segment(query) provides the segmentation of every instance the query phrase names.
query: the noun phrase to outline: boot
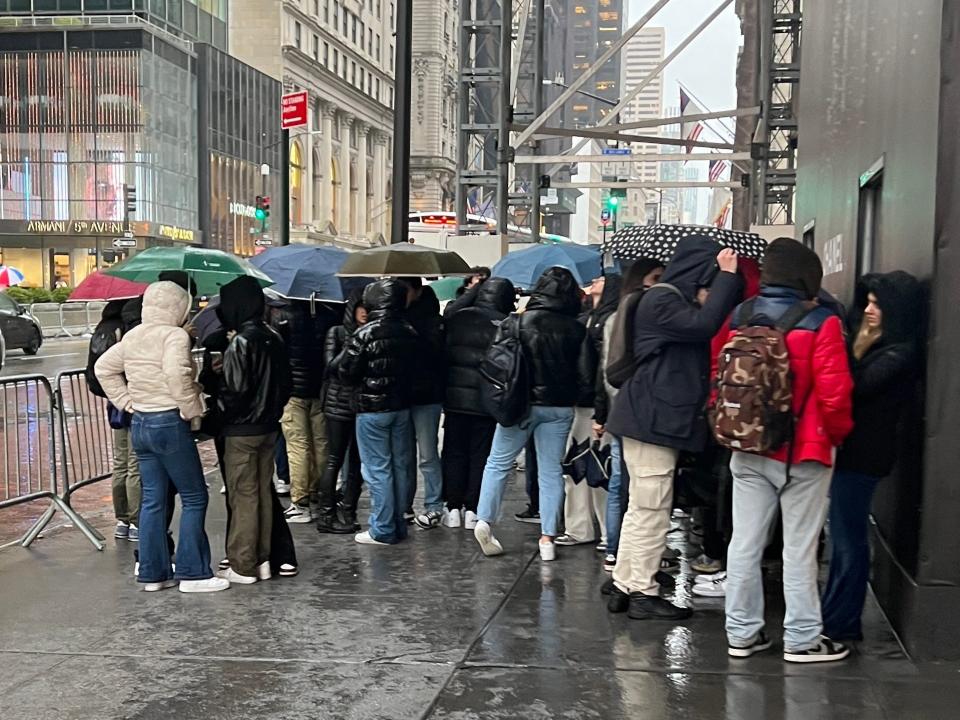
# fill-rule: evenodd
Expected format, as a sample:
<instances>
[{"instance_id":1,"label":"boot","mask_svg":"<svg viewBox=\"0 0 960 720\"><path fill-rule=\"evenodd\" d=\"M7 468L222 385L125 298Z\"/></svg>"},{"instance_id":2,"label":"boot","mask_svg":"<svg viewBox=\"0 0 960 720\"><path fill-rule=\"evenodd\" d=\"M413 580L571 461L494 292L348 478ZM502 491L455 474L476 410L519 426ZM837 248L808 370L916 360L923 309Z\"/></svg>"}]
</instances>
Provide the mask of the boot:
<instances>
[{"instance_id":1,"label":"boot","mask_svg":"<svg viewBox=\"0 0 960 720\"><path fill-rule=\"evenodd\" d=\"M608 611L613 614L620 614L628 611L631 603L631 596L621 591L616 585L612 585L610 591L607 606Z\"/></svg>"},{"instance_id":2,"label":"boot","mask_svg":"<svg viewBox=\"0 0 960 720\"><path fill-rule=\"evenodd\" d=\"M325 534L351 534L355 532L353 525L344 523L340 519L335 510L323 509L317 516L316 521L316 525L318 533Z\"/></svg>"},{"instance_id":3,"label":"boot","mask_svg":"<svg viewBox=\"0 0 960 720\"><path fill-rule=\"evenodd\" d=\"M341 504L339 508L340 517L343 524L351 526L355 532L359 532L362 528L359 522L357 522L357 518L356 511L349 508Z\"/></svg>"},{"instance_id":4,"label":"boot","mask_svg":"<svg viewBox=\"0 0 960 720\"><path fill-rule=\"evenodd\" d=\"M685 620L692 616L692 609L677 606L664 599L657 596L650 596L635 592L629 594L629 602L628 617L635 620Z\"/></svg>"}]
</instances>

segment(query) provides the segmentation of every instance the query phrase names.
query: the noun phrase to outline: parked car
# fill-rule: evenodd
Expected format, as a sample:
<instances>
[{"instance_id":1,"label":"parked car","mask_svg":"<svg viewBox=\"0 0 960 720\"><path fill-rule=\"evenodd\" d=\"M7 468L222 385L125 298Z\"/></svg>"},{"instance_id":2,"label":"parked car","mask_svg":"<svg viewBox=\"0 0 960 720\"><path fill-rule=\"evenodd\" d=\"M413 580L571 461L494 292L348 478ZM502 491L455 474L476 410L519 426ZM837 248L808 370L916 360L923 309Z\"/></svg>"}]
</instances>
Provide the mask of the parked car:
<instances>
[{"instance_id":1,"label":"parked car","mask_svg":"<svg viewBox=\"0 0 960 720\"><path fill-rule=\"evenodd\" d=\"M40 324L27 309L12 299L5 292L0 292L0 332L5 350L21 349L26 355L35 355L42 345L43 337Z\"/></svg>"}]
</instances>

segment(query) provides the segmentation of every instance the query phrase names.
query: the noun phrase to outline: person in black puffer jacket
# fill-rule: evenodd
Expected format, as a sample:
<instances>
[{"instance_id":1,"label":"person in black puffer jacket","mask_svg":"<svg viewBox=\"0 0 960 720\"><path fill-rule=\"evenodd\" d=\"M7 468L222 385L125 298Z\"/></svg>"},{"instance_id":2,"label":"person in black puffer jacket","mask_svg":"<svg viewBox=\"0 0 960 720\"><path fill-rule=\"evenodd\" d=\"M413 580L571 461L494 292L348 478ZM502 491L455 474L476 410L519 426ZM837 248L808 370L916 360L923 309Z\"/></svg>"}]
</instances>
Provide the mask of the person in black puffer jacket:
<instances>
[{"instance_id":1,"label":"person in black puffer jacket","mask_svg":"<svg viewBox=\"0 0 960 720\"><path fill-rule=\"evenodd\" d=\"M912 455L911 446L919 443L919 407L924 308L922 287L912 275L898 271L881 275L865 275L858 284L855 305L849 319L850 330L856 333L849 343L853 380L853 430L839 450L830 495L829 523L832 548L829 577L822 599L824 634L836 641L862 641L861 621L870 569L869 518L874 491L881 480L891 474L898 462Z\"/></svg>"},{"instance_id":2,"label":"person in black puffer jacket","mask_svg":"<svg viewBox=\"0 0 960 720\"><path fill-rule=\"evenodd\" d=\"M223 419L225 479L231 519L227 543L227 556L230 567L222 572L221 577L240 584L250 584L270 577L270 553L273 515L271 494L277 433L291 390L289 359L282 337L264 322L265 299L258 282L253 277L243 276L222 287L217 312L230 340L223 357L223 378L218 405Z\"/></svg>"},{"instance_id":3,"label":"person in black puffer jacket","mask_svg":"<svg viewBox=\"0 0 960 720\"><path fill-rule=\"evenodd\" d=\"M323 407L328 438L328 460L320 481L318 492L320 515L317 519L317 530L321 533L346 534L360 529L356 524L356 512L362 485L360 461L355 429L355 386L341 378L336 363L349 337L367 321L367 313L362 304L363 289L358 289L350 294L345 305L342 324L333 327L328 331L324 351L326 366L326 378L323 390ZM346 462L347 468L340 517L336 511L336 481Z\"/></svg>"},{"instance_id":4,"label":"person in black puffer jacket","mask_svg":"<svg viewBox=\"0 0 960 720\"><path fill-rule=\"evenodd\" d=\"M446 397L444 407L445 417L442 459L443 477L443 495L447 504L446 527L460 527L461 523L468 529L474 529L483 470L492 444L497 422L480 411L480 389L483 381L479 371L479 366L494 337L498 325L515 307L515 288L508 279L494 278L468 291L464 296L471 298L472 305L461 308L445 318Z\"/></svg>"},{"instance_id":5,"label":"person in black puffer jacket","mask_svg":"<svg viewBox=\"0 0 960 720\"><path fill-rule=\"evenodd\" d=\"M583 365L583 371L596 379L591 386L582 390L569 440L570 447L592 440L597 392L597 378L600 368L600 359L603 349L604 330L607 319L617 311L622 281L620 274L608 273L593 280L588 292L592 307L579 318L587 330L580 361ZM601 487L592 487L585 481L575 482L569 475L565 477L564 535L557 538L557 544L564 545L592 544L597 541L597 527L600 532L600 540L605 551L606 539L606 519L607 491Z\"/></svg>"},{"instance_id":6,"label":"person in black puffer jacket","mask_svg":"<svg viewBox=\"0 0 960 720\"><path fill-rule=\"evenodd\" d=\"M272 313L271 324L285 340L290 361L292 392L281 421L289 465L291 505L287 514L288 522L297 524L308 523L314 519L310 507L311 503L316 503L319 478L327 464L328 440L321 395L325 366L323 349L327 331L338 322L338 316L322 302L290 301Z\"/></svg>"},{"instance_id":7,"label":"person in black puffer jacket","mask_svg":"<svg viewBox=\"0 0 960 720\"><path fill-rule=\"evenodd\" d=\"M585 373L579 360L586 333L584 325L577 320L580 309L580 291L574 276L566 268L554 267L546 271L537 282L525 311L502 322L494 342L504 333L514 333L519 321L519 334L530 377L529 397L530 409L526 419L513 427L497 426L491 451L484 470L475 536L485 555L499 555L504 549L493 536L490 525L497 519L505 486L516 459L531 436L535 437L540 491L541 534L540 549L542 560L555 559L554 538L559 535L564 499L563 478L561 466L577 402L584 387L594 383L595 377Z\"/></svg>"},{"instance_id":8,"label":"person in black puffer jacket","mask_svg":"<svg viewBox=\"0 0 960 720\"><path fill-rule=\"evenodd\" d=\"M413 512L413 504L417 486L417 467L424 478L424 511L415 517L416 524L424 529L439 527L443 509L442 486L442 472L438 442L440 420L444 397L443 337L439 302L433 289L422 285L420 278L402 278L401 282L408 287L406 318L417 333L419 340L418 357L415 369L411 413L413 435L410 477L405 513L409 517Z\"/></svg>"},{"instance_id":9,"label":"person in black puffer jacket","mask_svg":"<svg viewBox=\"0 0 960 720\"><path fill-rule=\"evenodd\" d=\"M417 333L404 317L408 287L389 277L365 288L362 302L368 313L368 322L349 337L340 356L334 361L342 379L356 386L356 430L363 475L372 499L369 531L358 534L354 539L361 544L381 545L401 542L407 535L407 526L403 517L410 479L412 383L415 365L420 358Z\"/></svg>"}]
</instances>

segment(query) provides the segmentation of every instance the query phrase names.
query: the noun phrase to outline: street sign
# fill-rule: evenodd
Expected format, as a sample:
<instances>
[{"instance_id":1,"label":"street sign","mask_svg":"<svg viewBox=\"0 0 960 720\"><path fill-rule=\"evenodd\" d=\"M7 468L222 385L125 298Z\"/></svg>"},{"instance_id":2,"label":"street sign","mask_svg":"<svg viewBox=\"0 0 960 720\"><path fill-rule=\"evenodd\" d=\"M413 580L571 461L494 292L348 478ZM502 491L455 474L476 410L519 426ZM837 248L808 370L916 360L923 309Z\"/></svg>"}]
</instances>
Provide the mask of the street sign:
<instances>
[{"instance_id":1,"label":"street sign","mask_svg":"<svg viewBox=\"0 0 960 720\"><path fill-rule=\"evenodd\" d=\"M262 238L255 241L255 245L261 247L267 247L273 245L272 240L268 239L262 239Z\"/></svg>"},{"instance_id":2,"label":"street sign","mask_svg":"<svg viewBox=\"0 0 960 720\"><path fill-rule=\"evenodd\" d=\"M626 199L627 195L626 188L611 188L609 191L609 196L612 198Z\"/></svg>"},{"instance_id":3,"label":"street sign","mask_svg":"<svg viewBox=\"0 0 960 720\"><path fill-rule=\"evenodd\" d=\"M282 129L286 130L306 125L308 124L307 95L306 90L294 93L284 94L281 100L281 123Z\"/></svg>"},{"instance_id":4,"label":"street sign","mask_svg":"<svg viewBox=\"0 0 960 720\"><path fill-rule=\"evenodd\" d=\"M602 148L602 155L623 156L628 156L632 154L632 148L608 148Z\"/></svg>"},{"instance_id":5,"label":"street sign","mask_svg":"<svg viewBox=\"0 0 960 720\"><path fill-rule=\"evenodd\" d=\"M126 231L122 234L124 238L130 239L134 238L134 233L131 231Z\"/></svg>"},{"instance_id":6,"label":"street sign","mask_svg":"<svg viewBox=\"0 0 960 720\"><path fill-rule=\"evenodd\" d=\"M605 227L610 224L612 214L610 210L605 208L606 209L601 210L600 219L601 224Z\"/></svg>"},{"instance_id":7,"label":"street sign","mask_svg":"<svg viewBox=\"0 0 960 720\"><path fill-rule=\"evenodd\" d=\"M558 190L555 188L550 188L545 190L544 194L541 195L541 205L555 205L559 204L559 199Z\"/></svg>"},{"instance_id":8,"label":"street sign","mask_svg":"<svg viewBox=\"0 0 960 720\"><path fill-rule=\"evenodd\" d=\"M133 248L137 246L137 240L127 237L122 238L115 238L112 242L113 247L118 248Z\"/></svg>"}]
</instances>

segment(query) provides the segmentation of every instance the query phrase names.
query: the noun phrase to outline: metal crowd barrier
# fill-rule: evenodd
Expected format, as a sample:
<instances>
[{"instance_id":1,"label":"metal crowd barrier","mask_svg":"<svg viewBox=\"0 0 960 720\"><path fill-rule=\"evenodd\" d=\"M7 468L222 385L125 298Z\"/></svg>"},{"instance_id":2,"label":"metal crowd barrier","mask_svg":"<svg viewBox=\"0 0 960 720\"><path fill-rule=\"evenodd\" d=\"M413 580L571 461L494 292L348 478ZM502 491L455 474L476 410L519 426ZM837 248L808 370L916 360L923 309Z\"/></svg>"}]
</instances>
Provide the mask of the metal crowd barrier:
<instances>
[{"instance_id":1,"label":"metal crowd barrier","mask_svg":"<svg viewBox=\"0 0 960 720\"><path fill-rule=\"evenodd\" d=\"M73 379L79 371L61 374L57 381L58 389L55 393L48 379L38 373L0 379L0 415L3 425L1 450L3 490L0 500L0 509L37 501L49 502L46 511L19 540L9 543L29 547L53 518L59 509L87 538L100 551L104 546L104 538L70 506L70 495L73 490L103 477L78 478L79 474L99 472L103 465L103 454L109 451L106 443L95 440L107 416L82 398L82 394L72 387ZM85 455L67 447L78 448L79 437L89 438L95 445ZM69 397L72 409L68 411L63 397ZM61 387L68 388L69 394L62 393Z\"/></svg>"},{"instance_id":2,"label":"metal crowd barrier","mask_svg":"<svg viewBox=\"0 0 960 720\"><path fill-rule=\"evenodd\" d=\"M39 321L44 338L75 337L92 333L100 319L106 303L99 301L89 302L61 303L34 303L30 305L30 312Z\"/></svg>"},{"instance_id":3,"label":"metal crowd barrier","mask_svg":"<svg viewBox=\"0 0 960 720\"><path fill-rule=\"evenodd\" d=\"M56 378L55 394L60 426L60 457L63 482L62 497L69 502L71 494L77 489L110 477L113 471L113 434L109 424L107 401L90 392L85 377L85 369L60 372Z\"/></svg>"}]
</instances>

